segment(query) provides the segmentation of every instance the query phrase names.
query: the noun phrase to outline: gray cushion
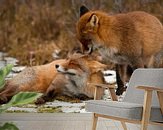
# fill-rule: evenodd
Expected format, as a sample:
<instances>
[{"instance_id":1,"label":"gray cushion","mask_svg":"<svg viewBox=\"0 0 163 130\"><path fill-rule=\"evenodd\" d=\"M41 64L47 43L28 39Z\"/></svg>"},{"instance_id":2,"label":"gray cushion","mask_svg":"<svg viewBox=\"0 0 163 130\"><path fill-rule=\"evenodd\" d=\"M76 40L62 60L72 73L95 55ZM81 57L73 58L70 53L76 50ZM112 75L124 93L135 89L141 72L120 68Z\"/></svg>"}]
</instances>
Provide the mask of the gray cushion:
<instances>
[{"instance_id":1,"label":"gray cushion","mask_svg":"<svg viewBox=\"0 0 163 130\"><path fill-rule=\"evenodd\" d=\"M110 116L123 118L128 119L137 120L141 120L142 115L143 107L141 104L131 103L124 102L112 101L96 100L91 100L86 102L86 109L87 111ZM163 117L161 113L160 108L152 108L151 115L151 121L162 122L163 122Z\"/></svg>"}]
</instances>

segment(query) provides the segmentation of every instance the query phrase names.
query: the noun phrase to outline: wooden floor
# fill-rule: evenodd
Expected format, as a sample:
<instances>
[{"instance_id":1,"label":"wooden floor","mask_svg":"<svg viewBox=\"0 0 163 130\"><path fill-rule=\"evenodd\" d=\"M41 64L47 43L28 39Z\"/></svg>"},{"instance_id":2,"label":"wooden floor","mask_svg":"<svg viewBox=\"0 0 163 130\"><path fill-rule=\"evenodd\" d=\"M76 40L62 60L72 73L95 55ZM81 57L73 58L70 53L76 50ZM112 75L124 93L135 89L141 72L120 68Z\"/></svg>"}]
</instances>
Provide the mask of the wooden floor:
<instances>
[{"instance_id":1,"label":"wooden floor","mask_svg":"<svg viewBox=\"0 0 163 130\"><path fill-rule=\"evenodd\" d=\"M46 113L42 114L38 113L3 113L5 114L0 114L0 126L1 126L6 122L11 122L17 125L17 127L21 130L91 130L91 120L92 114L69 113L70 114L60 113ZM122 126L121 126L120 122L117 121L100 118L99 119L97 127L97 130L123 130ZM140 126L139 125L127 124L127 126L128 130L140 130ZM148 130L163 130L163 127L159 128L161 127L157 128L156 126L151 126L151 124L148 128Z\"/></svg>"},{"instance_id":2,"label":"wooden floor","mask_svg":"<svg viewBox=\"0 0 163 130\"><path fill-rule=\"evenodd\" d=\"M64 114L66 113L42 113L44 114L38 113L3 113L5 114L0 114L0 125L1 125L6 122L12 122L17 125L17 127L21 130L91 130L91 120L92 114L90 113L86 114L74 113ZM121 125L119 122L111 120L99 118L98 127L97 125L97 130L123 130ZM128 130L132 130L134 129L130 129Z\"/></svg>"}]
</instances>

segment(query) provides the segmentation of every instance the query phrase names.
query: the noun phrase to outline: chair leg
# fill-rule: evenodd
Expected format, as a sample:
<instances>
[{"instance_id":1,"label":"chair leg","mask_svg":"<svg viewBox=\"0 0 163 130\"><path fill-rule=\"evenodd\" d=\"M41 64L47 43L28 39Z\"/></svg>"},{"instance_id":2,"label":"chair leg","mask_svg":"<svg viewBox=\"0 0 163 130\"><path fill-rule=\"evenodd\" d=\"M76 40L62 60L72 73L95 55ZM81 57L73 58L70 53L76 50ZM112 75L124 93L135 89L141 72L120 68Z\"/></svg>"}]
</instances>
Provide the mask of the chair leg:
<instances>
[{"instance_id":1,"label":"chair leg","mask_svg":"<svg viewBox=\"0 0 163 130\"><path fill-rule=\"evenodd\" d=\"M93 119L92 126L92 130L96 130L96 129L98 118L94 112L93 114Z\"/></svg>"},{"instance_id":2,"label":"chair leg","mask_svg":"<svg viewBox=\"0 0 163 130\"><path fill-rule=\"evenodd\" d=\"M95 86L94 99L95 100L97 100L97 86Z\"/></svg>"},{"instance_id":3,"label":"chair leg","mask_svg":"<svg viewBox=\"0 0 163 130\"><path fill-rule=\"evenodd\" d=\"M127 126L126 126L125 122L121 121L122 126L124 130L127 130Z\"/></svg>"},{"instance_id":4,"label":"chair leg","mask_svg":"<svg viewBox=\"0 0 163 130\"><path fill-rule=\"evenodd\" d=\"M147 130L148 125L150 116L151 107L152 95L152 91L145 91L144 99L143 114L141 124L141 130Z\"/></svg>"}]
</instances>

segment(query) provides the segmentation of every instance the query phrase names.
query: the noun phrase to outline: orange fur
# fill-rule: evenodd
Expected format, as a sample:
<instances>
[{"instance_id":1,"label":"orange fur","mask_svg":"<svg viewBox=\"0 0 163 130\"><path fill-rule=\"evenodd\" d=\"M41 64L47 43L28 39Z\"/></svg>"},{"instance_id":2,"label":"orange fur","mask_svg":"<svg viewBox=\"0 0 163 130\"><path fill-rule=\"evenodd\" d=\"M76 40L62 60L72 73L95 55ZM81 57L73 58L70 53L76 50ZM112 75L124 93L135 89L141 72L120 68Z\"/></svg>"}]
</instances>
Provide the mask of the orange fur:
<instances>
[{"instance_id":1,"label":"orange fur","mask_svg":"<svg viewBox=\"0 0 163 130\"><path fill-rule=\"evenodd\" d=\"M55 68L55 64L61 64L65 62L65 60L63 59L59 60L57 60L45 65L38 66L28 67L20 73L6 83L5 87L3 89L0 94L0 104L2 103L6 103L12 96L21 91L27 91L42 92L42 93L46 92L47 89L53 80L57 75L58 73L56 69Z\"/></svg>"},{"instance_id":2,"label":"orange fur","mask_svg":"<svg viewBox=\"0 0 163 130\"><path fill-rule=\"evenodd\" d=\"M65 62L65 60L63 59L61 60L57 60L45 65L37 66L35 66L31 68L30 69L33 69L33 75L31 72L30 74L29 68L25 68L27 69L23 71L23 72L19 74L10 82L8 83L14 84L14 83L18 84L20 79L22 80L20 82L24 81L23 82L19 87L19 90L22 91L29 91L44 92L48 89L46 88L51 84L52 80L56 77L58 72L57 71L55 68L55 64L61 64ZM28 77L29 76L31 77Z\"/></svg>"}]
</instances>

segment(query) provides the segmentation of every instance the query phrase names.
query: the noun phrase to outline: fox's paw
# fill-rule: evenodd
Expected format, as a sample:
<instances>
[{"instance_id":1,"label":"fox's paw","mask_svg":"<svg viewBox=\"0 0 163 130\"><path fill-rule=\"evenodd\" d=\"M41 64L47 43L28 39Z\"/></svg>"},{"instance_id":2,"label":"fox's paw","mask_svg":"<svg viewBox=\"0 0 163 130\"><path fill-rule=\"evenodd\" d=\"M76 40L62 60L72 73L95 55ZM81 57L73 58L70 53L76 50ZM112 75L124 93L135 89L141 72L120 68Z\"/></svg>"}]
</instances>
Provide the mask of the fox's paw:
<instances>
[{"instance_id":1,"label":"fox's paw","mask_svg":"<svg viewBox=\"0 0 163 130\"><path fill-rule=\"evenodd\" d=\"M83 94L79 94L75 96L77 97L76 98L80 99L81 100L89 100L90 99L87 95Z\"/></svg>"},{"instance_id":2,"label":"fox's paw","mask_svg":"<svg viewBox=\"0 0 163 130\"><path fill-rule=\"evenodd\" d=\"M1 96L0 97L0 105L3 104L7 103L8 101L7 97Z\"/></svg>"},{"instance_id":3,"label":"fox's paw","mask_svg":"<svg viewBox=\"0 0 163 130\"><path fill-rule=\"evenodd\" d=\"M126 87L120 87L122 88L117 88L116 92L116 96L117 94L118 96L122 95L125 90L126 92Z\"/></svg>"},{"instance_id":4,"label":"fox's paw","mask_svg":"<svg viewBox=\"0 0 163 130\"><path fill-rule=\"evenodd\" d=\"M41 97L42 98L38 98L35 102L36 105L41 105L46 103L46 101Z\"/></svg>"}]
</instances>

